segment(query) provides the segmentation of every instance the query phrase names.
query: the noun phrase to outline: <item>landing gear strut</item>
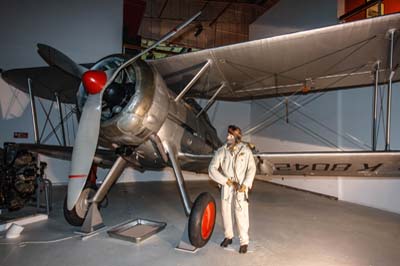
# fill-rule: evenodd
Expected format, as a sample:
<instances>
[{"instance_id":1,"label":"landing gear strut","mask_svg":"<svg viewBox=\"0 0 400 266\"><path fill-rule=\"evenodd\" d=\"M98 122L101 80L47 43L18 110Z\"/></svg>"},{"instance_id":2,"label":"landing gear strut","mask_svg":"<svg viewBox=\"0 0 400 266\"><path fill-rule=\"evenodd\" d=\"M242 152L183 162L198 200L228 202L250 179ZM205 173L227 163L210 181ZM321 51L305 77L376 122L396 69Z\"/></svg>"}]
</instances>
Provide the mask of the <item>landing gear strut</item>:
<instances>
[{"instance_id":1,"label":"landing gear strut","mask_svg":"<svg viewBox=\"0 0 400 266\"><path fill-rule=\"evenodd\" d=\"M166 143L165 148L174 171L185 213L189 218L188 223L186 226L184 234L180 243L177 248L187 250L193 251L207 244L207 243L211 237L215 225L216 211L216 206L215 201L211 194L207 192L204 192L197 197L194 203L191 202L189 195L187 191L181 169L177 159L176 153L170 144Z\"/></svg>"},{"instance_id":2,"label":"landing gear strut","mask_svg":"<svg viewBox=\"0 0 400 266\"><path fill-rule=\"evenodd\" d=\"M80 195L77 202L72 210L68 210L67 205L67 195L65 196L63 209L64 217L68 223L74 226L81 226L83 223L87 214L90 205L89 201L95 194L97 190L96 181L97 167L94 163L90 170L85 186Z\"/></svg>"},{"instance_id":3,"label":"landing gear strut","mask_svg":"<svg viewBox=\"0 0 400 266\"><path fill-rule=\"evenodd\" d=\"M112 186L125 169L127 165L127 161L121 156L119 156L105 178L102 184L99 188L96 193L91 200L91 204L87 213L87 215L81 228L82 233L90 233L104 226L102 218L100 213L98 209L99 204L101 203Z\"/></svg>"}]
</instances>

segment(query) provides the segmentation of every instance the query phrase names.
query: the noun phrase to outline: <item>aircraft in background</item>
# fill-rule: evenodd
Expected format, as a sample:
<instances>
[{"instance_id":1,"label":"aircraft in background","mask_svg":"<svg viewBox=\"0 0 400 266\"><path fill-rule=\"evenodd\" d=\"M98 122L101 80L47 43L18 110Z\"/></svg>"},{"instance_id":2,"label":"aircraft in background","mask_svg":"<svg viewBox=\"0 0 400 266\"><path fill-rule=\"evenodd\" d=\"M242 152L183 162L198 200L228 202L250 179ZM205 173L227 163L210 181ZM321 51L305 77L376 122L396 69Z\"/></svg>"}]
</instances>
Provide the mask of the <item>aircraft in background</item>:
<instances>
[{"instance_id":1,"label":"aircraft in background","mask_svg":"<svg viewBox=\"0 0 400 266\"><path fill-rule=\"evenodd\" d=\"M73 147L47 145L38 143L30 144L19 144L20 148L41 153L55 158L72 159L64 211L65 219L72 225L82 226L82 231L90 232L103 223L97 207L125 168L129 166L139 170L159 170L169 167L173 167L185 213L189 218L189 240L194 247L203 247L211 237L215 223L216 206L213 197L207 192L203 193L192 203L185 186L182 170L205 173L215 150L222 145L207 115L207 111L216 100L237 101L283 96L290 97L297 95L385 83L388 79L390 90L393 82L399 81L400 75L397 70L400 45L400 14L395 14L365 20L189 53L157 60L142 61L139 54L131 59L123 55L110 55L91 65L80 65L59 51L47 45L38 44L38 52L50 67L8 70L2 73L3 79L11 85L25 92L32 91L35 96L53 100L55 92L63 103L76 103L79 111L79 126ZM314 152L278 153L254 152L258 168L258 174L267 175L369 176L400 176L400 151L353 151L349 152ZM94 165L111 168L100 188L95 188ZM209 99L204 109L196 102L196 98ZM262 126L261 124L249 129L248 134Z\"/></svg>"}]
</instances>

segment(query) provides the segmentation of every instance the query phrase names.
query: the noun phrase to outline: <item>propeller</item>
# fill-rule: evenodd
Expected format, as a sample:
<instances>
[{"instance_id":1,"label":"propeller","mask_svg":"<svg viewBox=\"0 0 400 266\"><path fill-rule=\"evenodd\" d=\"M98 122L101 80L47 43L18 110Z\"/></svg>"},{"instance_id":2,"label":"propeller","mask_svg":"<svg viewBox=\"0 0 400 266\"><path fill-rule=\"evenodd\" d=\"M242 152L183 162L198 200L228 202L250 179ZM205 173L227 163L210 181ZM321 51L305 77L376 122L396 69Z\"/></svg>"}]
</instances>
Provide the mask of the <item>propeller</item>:
<instances>
[{"instance_id":1,"label":"propeller","mask_svg":"<svg viewBox=\"0 0 400 266\"><path fill-rule=\"evenodd\" d=\"M67 206L69 210L73 209L86 182L87 176L93 161L97 145L99 133L102 108L102 100L103 94L107 80L107 73L102 71L90 70L83 74L82 79L82 83L88 94L88 96L82 110L72 154L71 166L68 185Z\"/></svg>"},{"instance_id":2,"label":"propeller","mask_svg":"<svg viewBox=\"0 0 400 266\"><path fill-rule=\"evenodd\" d=\"M77 202L84 186L93 161L97 145L99 135L102 107L102 98L105 90L114 80L123 67L120 66L118 69L112 69L105 71L93 70L89 70L75 62L67 56L53 47L43 44L38 44L38 53L50 66L54 66L80 79L88 95L82 110L74 145L72 155L68 186L67 205L68 210L72 210Z\"/></svg>"},{"instance_id":3,"label":"propeller","mask_svg":"<svg viewBox=\"0 0 400 266\"><path fill-rule=\"evenodd\" d=\"M76 63L71 59L67 56L58 50L50 46L43 44L37 44L38 50L37 50L39 54L44 60L48 65L57 67L66 72L78 78L80 80L82 76L88 69Z\"/></svg>"},{"instance_id":4,"label":"propeller","mask_svg":"<svg viewBox=\"0 0 400 266\"><path fill-rule=\"evenodd\" d=\"M107 81L113 82L108 78L113 70L107 71L89 70L75 62L67 56L58 50L50 46L43 44L38 44L38 53L50 66L54 66L82 80L83 85L88 95L85 103L83 107L73 150L72 155L68 186L67 205L69 211L73 209L86 182L87 176L90 170L96 150L98 139L100 126L102 97Z\"/></svg>"}]
</instances>

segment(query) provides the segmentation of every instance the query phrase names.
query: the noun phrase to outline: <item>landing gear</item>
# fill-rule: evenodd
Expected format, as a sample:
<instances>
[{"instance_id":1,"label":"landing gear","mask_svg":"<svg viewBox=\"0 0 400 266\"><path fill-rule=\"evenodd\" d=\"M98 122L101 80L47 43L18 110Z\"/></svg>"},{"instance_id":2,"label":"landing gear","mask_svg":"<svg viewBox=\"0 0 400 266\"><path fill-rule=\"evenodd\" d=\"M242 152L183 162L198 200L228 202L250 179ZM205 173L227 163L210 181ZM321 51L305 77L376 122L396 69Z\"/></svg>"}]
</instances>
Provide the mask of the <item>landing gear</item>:
<instances>
[{"instance_id":1,"label":"landing gear","mask_svg":"<svg viewBox=\"0 0 400 266\"><path fill-rule=\"evenodd\" d=\"M127 161L123 157L119 156L108 173L104 180L102 184L91 199L91 204L88 211L81 228L81 232L88 234L93 232L104 226L102 218L98 208L101 203L105 198L107 194L111 187L122 173L127 165Z\"/></svg>"},{"instance_id":2,"label":"landing gear","mask_svg":"<svg viewBox=\"0 0 400 266\"><path fill-rule=\"evenodd\" d=\"M81 226L83 223L85 219L90 203L89 204L89 199L93 198L96 192L96 189L92 186L88 186L83 189L80 195L76 204L72 210L68 210L67 205L67 196L65 197L63 210L64 212L64 216L67 222L72 225L75 226Z\"/></svg>"},{"instance_id":3,"label":"landing gear","mask_svg":"<svg viewBox=\"0 0 400 266\"><path fill-rule=\"evenodd\" d=\"M90 204L89 200L93 198L97 190L96 182L97 176L97 167L94 163L91 167L85 186L80 195L77 202L72 210L68 210L67 205L67 195L65 196L63 210L66 221L70 224L74 226L81 226L83 223L86 217Z\"/></svg>"},{"instance_id":4,"label":"landing gear","mask_svg":"<svg viewBox=\"0 0 400 266\"><path fill-rule=\"evenodd\" d=\"M183 234L181 241L178 245L177 249L194 252L198 248L203 247L210 239L215 225L216 209L215 201L211 194L207 192L205 192L199 195L193 205L186 188L181 169L177 159L176 153L171 145L165 142L165 148L174 171L179 190L185 213L189 218L188 223Z\"/></svg>"},{"instance_id":5,"label":"landing gear","mask_svg":"<svg viewBox=\"0 0 400 266\"><path fill-rule=\"evenodd\" d=\"M207 244L211 236L214 229L215 224L216 212L216 206L215 201L211 194L207 192L203 192L203 193L199 195L193 205L189 218L189 228L188 232L190 241L193 246L198 248L202 247Z\"/></svg>"}]
</instances>

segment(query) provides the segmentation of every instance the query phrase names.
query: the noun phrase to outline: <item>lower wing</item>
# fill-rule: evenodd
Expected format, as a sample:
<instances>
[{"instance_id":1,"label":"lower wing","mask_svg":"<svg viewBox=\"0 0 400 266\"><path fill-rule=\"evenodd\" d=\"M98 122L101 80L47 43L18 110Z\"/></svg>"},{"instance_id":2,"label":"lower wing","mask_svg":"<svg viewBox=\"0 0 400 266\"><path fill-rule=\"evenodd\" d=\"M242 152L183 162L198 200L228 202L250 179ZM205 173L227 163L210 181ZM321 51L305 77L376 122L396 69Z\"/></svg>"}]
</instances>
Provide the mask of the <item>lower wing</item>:
<instances>
[{"instance_id":1,"label":"lower wing","mask_svg":"<svg viewBox=\"0 0 400 266\"><path fill-rule=\"evenodd\" d=\"M400 177L400 151L380 152L350 151L352 152L302 152L280 153L254 153L254 157L256 161L258 174L271 175L293 175L316 176L332 176L377 177ZM206 172L207 166L214 155L197 155L185 153L180 153L179 158L183 165L183 168L187 168L192 171Z\"/></svg>"},{"instance_id":2,"label":"lower wing","mask_svg":"<svg viewBox=\"0 0 400 266\"><path fill-rule=\"evenodd\" d=\"M73 147L69 146L46 145L44 144L26 144L22 143L20 144L16 144L16 150L25 150L38 153L53 158L65 160L71 160L72 153ZM102 149L97 149L94 158L94 163L103 168L111 168L111 167L116 159L116 155L115 151L108 150Z\"/></svg>"}]
</instances>

